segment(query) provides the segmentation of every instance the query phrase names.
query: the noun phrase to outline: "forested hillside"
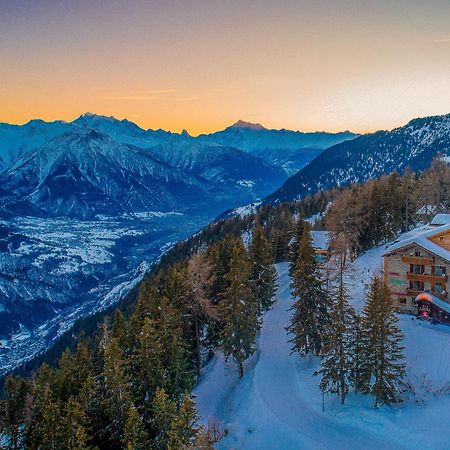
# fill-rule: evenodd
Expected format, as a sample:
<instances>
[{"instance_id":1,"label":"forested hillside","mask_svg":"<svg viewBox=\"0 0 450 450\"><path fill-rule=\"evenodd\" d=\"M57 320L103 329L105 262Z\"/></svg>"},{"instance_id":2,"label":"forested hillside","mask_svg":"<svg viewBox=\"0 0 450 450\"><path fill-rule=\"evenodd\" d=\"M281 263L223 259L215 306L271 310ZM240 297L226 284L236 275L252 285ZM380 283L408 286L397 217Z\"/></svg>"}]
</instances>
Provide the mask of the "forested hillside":
<instances>
[{"instance_id":1,"label":"forested hillside","mask_svg":"<svg viewBox=\"0 0 450 450\"><path fill-rule=\"evenodd\" d=\"M414 171L422 171L429 167L432 160L439 154L449 157L450 141L450 114L444 115L420 118L412 120L403 126L389 131L380 131L360 136L352 140L337 144L329 148L320 154L305 167L286 181L281 187L267 198L267 202L280 202L297 200L317 191L331 188L337 186L345 186L355 183L360 183L383 176L395 171L401 174L408 168Z\"/></svg>"},{"instance_id":2,"label":"forested hillside","mask_svg":"<svg viewBox=\"0 0 450 450\"><path fill-rule=\"evenodd\" d=\"M139 286L135 301L122 302L121 308L109 316L93 318L94 327L85 322L87 333L75 337L76 346L64 352L55 367L44 364L29 377L8 377L1 413L2 431L7 448L161 448L211 448L223 432L214 424L200 429L190 392L202 375L202 368L218 350L234 363L239 377L245 376L244 361L254 353L256 338L266 311L271 308L275 287L274 262L290 260L294 300L308 292L309 303L294 302L290 327L293 350L302 354L315 354L324 358L321 370L323 390L338 394L343 402L349 389L354 387L375 396L377 404L401 401L398 385L372 374L383 360L369 362L370 345L381 348L385 342L375 340L363 349L360 362L339 360L338 344L351 349L359 326L357 320L339 327L341 317L354 317L347 310L344 285L335 276L332 283L324 277L313 255L309 224L304 218L316 215L315 227L325 227L331 234L334 271L339 276L348 260L381 242L389 240L417 224L416 212L425 205L439 211L449 208L450 169L443 160L436 160L430 169L421 174L390 175L367 183L318 193L299 202L262 207L254 213L213 223L196 235L175 245ZM384 287L375 278L362 325L367 331L378 320L373 305L382 299L387 322L386 334L392 353L400 357L400 339ZM390 358L390 374L397 380L402 378L402 366ZM336 376L335 367L345 367L345 375Z\"/></svg>"}]
</instances>

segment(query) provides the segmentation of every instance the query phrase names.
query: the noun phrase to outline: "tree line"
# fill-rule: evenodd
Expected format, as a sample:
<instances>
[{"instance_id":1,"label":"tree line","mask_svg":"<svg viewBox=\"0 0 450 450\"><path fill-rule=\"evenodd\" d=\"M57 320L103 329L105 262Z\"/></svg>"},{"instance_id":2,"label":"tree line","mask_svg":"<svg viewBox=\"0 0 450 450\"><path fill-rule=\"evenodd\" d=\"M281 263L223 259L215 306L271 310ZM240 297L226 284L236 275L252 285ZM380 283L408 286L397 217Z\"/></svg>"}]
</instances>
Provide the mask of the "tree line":
<instances>
[{"instance_id":1,"label":"tree line","mask_svg":"<svg viewBox=\"0 0 450 450\"><path fill-rule=\"evenodd\" d=\"M7 448L92 448L211 448L220 431L200 426L190 393L204 365L218 349L235 362L240 378L244 373L244 361L255 352L255 342L264 312L271 307L275 286L275 262L290 260L294 303L289 331L293 350L303 356L311 354L322 357L320 385L323 391L338 394L343 402L350 389L375 395L376 405L398 401L403 369L401 339L388 290L381 279L373 278L365 309L358 315L350 305L343 274L350 258L414 226L419 207L430 206L434 213L449 208L450 168L438 158L430 169L421 174L394 174L362 184L317 193L298 202L263 206L250 215L217 221L189 239L177 243L143 281L135 297L122 303L114 314L86 324L87 334L78 336L53 367L45 363L29 377L9 377L5 383L5 397L1 403L0 422ZM332 234L334 277L326 277L314 257L309 224L303 218L320 212L315 228L326 227ZM244 243L242 236L249 236L249 242Z\"/></svg>"},{"instance_id":2,"label":"tree line","mask_svg":"<svg viewBox=\"0 0 450 450\"><path fill-rule=\"evenodd\" d=\"M393 240L398 234L409 230L415 226L418 219L426 220L437 213L450 211L450 166L439 156L433 160L430 168L421 173L416 173L406 170L401 176L395 173L360 184L354 184L333 195L333 202L324 218L324 226L334 235L344 234L349 242L350 250L355 254L359 254L381 243Z\"/></svg>"},{"instance_id":3,"label":"tree line","mask_svg":"<svg viewBox=\"0 0 450 450\"><path fill-rule=\"evenodd\" d=\"M127 318L118 309L113 316L105 319L94 339L80 338L76 350L63 353L55 369L44 363L32 378L9 377L6 382L6 397L1 404L1 433L5 436L7 449L139 449L212 448L218 431L199 426L197 413L190 393L204 365L218 348L235 363L240 377L244 375L244 362L255 350L255 342L262 314L272 305L276 276L271 247L262 227L256 225L247 248L241 237L229 236L194 254L189 258L149 277L142 283L134 310Z\"/></svg>"}]
</instances>

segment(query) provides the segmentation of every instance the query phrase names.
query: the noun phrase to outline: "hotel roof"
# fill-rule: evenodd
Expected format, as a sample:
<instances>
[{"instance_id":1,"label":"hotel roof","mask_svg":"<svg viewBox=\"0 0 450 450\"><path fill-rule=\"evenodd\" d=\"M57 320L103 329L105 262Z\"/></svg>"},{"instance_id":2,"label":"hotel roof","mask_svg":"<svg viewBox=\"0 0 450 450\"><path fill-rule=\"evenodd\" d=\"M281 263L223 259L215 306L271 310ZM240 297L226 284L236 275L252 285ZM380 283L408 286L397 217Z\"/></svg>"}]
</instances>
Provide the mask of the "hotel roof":
<instances>
[{"instance_id":1,"label":"hotel roof","mask_svg":"<svg viewBox=\"0 0 450 450\"><path fill-rule=\"evenodd\" d=\"M435 226L439 226L443 225L450 224L450 214L437 214L433 219L430 224L430 225Z\"/></svg>"},{"instance_id":2,"label":"hotel roof","mask_svg":"<svg viewBox=\"0 0 450 450\"><path fill-rule=\"evenodd\" d=\"M382 255L385 256L391 254L400 249L408 247L412 245L417 245L425 249L449 262L450 262L450 251L442 247L430 240L431 237L438 235L444 232L450 231L450 222L448 224L430 229L426 229L422 232L410 238L397 241L387 248L387 251Z\"/></svg>"}]
</instances>

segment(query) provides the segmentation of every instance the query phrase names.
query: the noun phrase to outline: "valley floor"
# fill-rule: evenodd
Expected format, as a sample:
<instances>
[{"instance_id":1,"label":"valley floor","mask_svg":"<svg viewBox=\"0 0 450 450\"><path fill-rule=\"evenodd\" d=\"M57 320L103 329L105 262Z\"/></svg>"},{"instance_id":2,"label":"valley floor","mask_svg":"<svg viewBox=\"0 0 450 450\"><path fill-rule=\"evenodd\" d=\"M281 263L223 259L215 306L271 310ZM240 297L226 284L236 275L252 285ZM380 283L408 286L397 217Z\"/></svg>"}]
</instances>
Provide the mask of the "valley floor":
<instances>
[{"instance_id":1,"label":"valley floor","mask_svg":"<svg viewBox=\"0 0 450 450\"><path fill-rule=\"evenodd\" d=\"M242 381L238 380L236 367L219 355L209 364L195 392L202 423L212 417L217 418L228 431L227 436L217 445L217 449L378 449L449 449L450 442L450 328L442 325L436 326L416 320L410 316L400 316L400 325L405 335L405 350L409 381L414 390L402 405L373 409L373 397L351 393L342 407L335 396L325 396L325 412L322 412L322 396L318 386L320 378L312 376L320 363L318 358L301 358L297 355L291 355L285 328L290 319L291 293L289 288L288 263L277 265L279 287L274 308L266 313L258 341L258 352L247 362L246 373ZM352 280L351 293L356 308L361 308L370 275L380 267L383 246L368 252L356 261L348 279Z\"/></svg>"}]
</instances>

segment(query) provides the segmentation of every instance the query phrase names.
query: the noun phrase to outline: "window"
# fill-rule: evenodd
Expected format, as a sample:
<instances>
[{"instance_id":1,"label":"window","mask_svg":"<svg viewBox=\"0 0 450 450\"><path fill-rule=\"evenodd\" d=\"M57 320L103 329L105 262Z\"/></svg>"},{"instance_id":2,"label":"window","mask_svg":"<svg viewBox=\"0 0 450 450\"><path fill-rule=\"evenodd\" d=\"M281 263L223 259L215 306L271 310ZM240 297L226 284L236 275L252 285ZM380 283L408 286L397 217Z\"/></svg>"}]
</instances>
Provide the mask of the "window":
<instances>
[{"instance_id":1,"label":"window","mask_svg":"<svg viewBox=\"0 0 450 450\"><path fill-rule=\"evenodd\" d=\"M415 274L423 274L425 271L425 267L424 265L412 264L410 266L410 272L414 273Z\"/></svg>"},{"instance_id":2,"label":"window","mask_svg":"<svg viewBox=\"0 0 450 450\"><path fill-rule=\"evenodd\" d=\"M405 298L399 298L399 304L405 304L407 303L407 299Z\"/></svg>"},{"instance_id":3,"label":"window","mask_svg":"<svg viewBox=\"0 0 450 450\"><path fill-rule=\"evenodd\" d=\"M419 290L423 291L424 289L424 283L423 281L411 280L410 281L410 289L417 290Z\"/></svg>"},{"instance_id":4,"label":"window","mask_svg":"<svg viewBox=\"0 0 450 450\"><path fill-rule=\"evenodd\" d=\"M415 251L415 255L416 257L420 257L421 255L420 251Z\"/></svg>"},{"instance_id":5,"label":"window","mask_svg":"<svg viewBox=\"0 0 450 450\"><path fill-rule=\"evenodd\" d=\"M434 292L438 293L442 293L444 291L444 287L442 283L435 283L434 286Z\"/></svg>"},{"instance_id":6,"label":"window","mask_svg":"<svg viewBox=\"0 0 450 450\"><path fill-rule=\"evenodd\" d=\"M433 274L437 276L442 276L446 274L446 267L444 266L433 266Z\"/></svg>"}]
</instances>

